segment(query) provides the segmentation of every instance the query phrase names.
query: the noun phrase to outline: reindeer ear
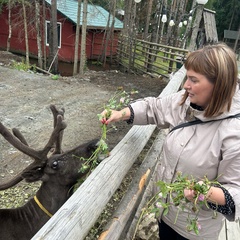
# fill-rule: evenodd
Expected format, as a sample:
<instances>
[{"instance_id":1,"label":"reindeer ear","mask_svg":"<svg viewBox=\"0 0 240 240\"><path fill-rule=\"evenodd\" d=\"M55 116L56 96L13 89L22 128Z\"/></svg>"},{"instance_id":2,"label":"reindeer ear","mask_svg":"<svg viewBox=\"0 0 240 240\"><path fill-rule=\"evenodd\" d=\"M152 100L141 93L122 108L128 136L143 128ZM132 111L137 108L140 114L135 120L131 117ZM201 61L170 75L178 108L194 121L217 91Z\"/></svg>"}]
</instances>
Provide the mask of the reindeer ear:
<instances>
[{"instance_id":1,"label":"reindeer ear","mask_svg":"<svg viewBox=\"0 0 240 240\"><path fill-rule=\"evenodd\" d=\"M43 171L40 167L40 169L37 169L25 171L22 173L22 177L24 178L26 182L34 182L40 180L41 180L41 179L43 175Z\"/></svg>"}]
</instances>

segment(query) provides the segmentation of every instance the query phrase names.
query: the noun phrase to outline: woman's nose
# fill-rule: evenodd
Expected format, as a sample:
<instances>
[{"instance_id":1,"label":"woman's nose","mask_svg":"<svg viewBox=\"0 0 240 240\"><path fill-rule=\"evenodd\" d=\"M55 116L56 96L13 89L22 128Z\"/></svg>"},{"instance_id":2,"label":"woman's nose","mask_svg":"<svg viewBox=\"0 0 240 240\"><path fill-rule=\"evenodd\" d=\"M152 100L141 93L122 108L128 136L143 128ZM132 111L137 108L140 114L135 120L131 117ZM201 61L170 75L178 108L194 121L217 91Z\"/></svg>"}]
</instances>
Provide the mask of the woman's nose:
<instances>
[{"instance_id":1,"label":"woman's nose","mask_svg":"<svg viewBox=\"0 0 240 240\"><path fill-rule=\"evenodd\" d=\"M190 87L190 83L188 79L187 78L183 86L184 89L190 89L191 85Z\"/></svg>"}]
</instances>

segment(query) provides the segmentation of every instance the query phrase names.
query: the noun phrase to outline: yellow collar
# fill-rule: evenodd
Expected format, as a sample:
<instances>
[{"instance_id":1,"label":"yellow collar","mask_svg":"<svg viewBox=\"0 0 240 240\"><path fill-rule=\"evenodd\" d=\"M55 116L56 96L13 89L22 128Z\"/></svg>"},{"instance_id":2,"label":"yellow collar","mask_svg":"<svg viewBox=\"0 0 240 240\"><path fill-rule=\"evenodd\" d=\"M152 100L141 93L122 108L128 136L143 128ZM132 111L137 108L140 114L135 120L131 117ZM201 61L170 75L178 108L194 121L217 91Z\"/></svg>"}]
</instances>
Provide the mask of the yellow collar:
<instances>
[{"instance_id":1,"label":"yellow collar","mask_svg":"<svg viewBox=\"0 0 240 240\"><path fill-rule=\"evenodd\" d=\"M43 212L44 212L51 218L53 215L50 213L49 212L40 202L36 196L34 196L34 199L37 204Z\"/></svg>"}]
</instances>

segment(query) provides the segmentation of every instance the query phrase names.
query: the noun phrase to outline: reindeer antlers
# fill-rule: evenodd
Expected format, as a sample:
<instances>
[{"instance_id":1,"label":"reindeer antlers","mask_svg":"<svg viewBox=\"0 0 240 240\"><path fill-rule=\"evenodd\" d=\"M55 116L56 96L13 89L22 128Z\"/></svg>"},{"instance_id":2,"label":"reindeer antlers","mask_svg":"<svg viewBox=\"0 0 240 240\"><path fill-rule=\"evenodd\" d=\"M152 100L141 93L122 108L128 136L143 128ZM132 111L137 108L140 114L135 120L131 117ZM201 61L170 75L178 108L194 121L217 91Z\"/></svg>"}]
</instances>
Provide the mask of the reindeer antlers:
<instances>
[{"instance_id":1,"label":"reindeer antlers","mask_svg":"<svg viewBox=\"0 0 240 240\"><path fill-rule=\"evenodd\" d=\"M13 186L22 180L23 180L23 173L28 170L34 170L43 167L46 163L48 159L47 155L56 141L57 151L61 151L61 143L63 132L67 125L63 121L64 109L58 111L54 105L50 105L54 118L54 128L52 133L48 142L42 150L35 150L29 147L25 139L18 129L13 129L13 135L0 121L0 132L3 137L11 144L17 149L27 155L33 158L34 162L27 167L19 174L14 178L8 182L4 184L0 184L0 190L6 189Z\"/></svg>"},{"instance_id":2,"label":"reindeer antlers","mask_svg":"<svg viewBox=\"0 0 240 240\"><path fill-rule=\"evenodd\" d=\"M59 115L63 116L62 117L64 121L64 117L65 109L63 108L59 109L61 110L55 109L57 108L53 105L50 105L50 108L53 114L54 120L54 128L56 127L57 123L57 116ZM61 146L63 134L63 131L60 131L58 138L56 139L55 150L53 154L58 154L62 153Z\"/></svg>"}]
</instances>

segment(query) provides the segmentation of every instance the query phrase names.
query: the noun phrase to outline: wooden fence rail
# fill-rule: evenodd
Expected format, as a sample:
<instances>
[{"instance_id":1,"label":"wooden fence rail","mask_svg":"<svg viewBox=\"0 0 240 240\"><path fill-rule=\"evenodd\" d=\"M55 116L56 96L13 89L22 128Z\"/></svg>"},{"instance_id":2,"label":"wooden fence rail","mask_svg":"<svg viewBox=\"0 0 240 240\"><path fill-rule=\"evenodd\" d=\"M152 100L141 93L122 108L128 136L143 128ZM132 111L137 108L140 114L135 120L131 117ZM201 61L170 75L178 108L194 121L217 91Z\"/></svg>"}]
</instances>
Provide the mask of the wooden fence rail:
<instances>
[{"instance_id":1,"label":"wooden fence rail","mask_svg":"<svg viewBox=\"0 0 240 240\"><path fill-rule=\"evenodd\" d=\"M182 66L182 61L186 56L189 51L185 49L178 48L161 44L154 43L138 39L133 39L121 36L119 40L117 58L117 62L129 71L131 71L142 74L147 74L151 76L161 75L167 77L169 73L175 72Z\"/></svg>"}]
</instances>

